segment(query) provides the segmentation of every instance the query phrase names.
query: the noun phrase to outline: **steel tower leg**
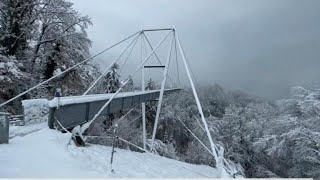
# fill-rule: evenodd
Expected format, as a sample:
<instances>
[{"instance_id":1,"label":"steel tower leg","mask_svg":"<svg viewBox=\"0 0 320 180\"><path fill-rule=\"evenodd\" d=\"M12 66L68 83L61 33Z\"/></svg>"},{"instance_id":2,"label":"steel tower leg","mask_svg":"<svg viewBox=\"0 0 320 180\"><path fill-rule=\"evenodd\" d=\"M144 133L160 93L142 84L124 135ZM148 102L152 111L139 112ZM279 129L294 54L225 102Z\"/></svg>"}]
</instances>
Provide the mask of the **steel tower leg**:
<instances>
[{"instance_id":1,"label":"steel tower leg","mask_svg":"<svg viewBox=\"0 0 320 180\"><path fill-rule=\"evenodd\" d=\"M169 65L171 57L172 46L174 39L174 35L173 37L170 46L166 62L165 67L163 74L163 78L162 80L160 93L157 108L155 120L153 131L152 140L150 151L153 151L155 138L156 134L157 126L159 118L161 108L163 97L164 89L166 81L168 70Z\"/></svg>"},{"instance_id":2,"label":"steel tower leg","mask_svg":"<svg viewBox=\"0 0 320 180\"><path fill-rule=\"evenodd\" d=\"M203 113L202 107L199 100L198 95L196 91L194 83L192 79L188 65L186 60L185 55L178 37L177 33L175 33L176 35L175 37L178 44L179 48L184 64L192 89L193 94L195 98L199 113L200 113L201 119L204 125L205 129L207 135L211 146L211 150L214 156L216 162L216 166L219 171L220 169L220 173L222 172L223 168L223 164L221 157L219 159L217 152L215 148L216 148L211 136L208 126Z\"/></svg>"},{"instance_id":3,"label":"steel tower leg","mask_svg":"<svg viewBox=\"0 0 320 180\"><path fill-rule=\"evenodd\" d=\"M143 102L142 105L142 122L143 132L142 134L143 138L142 136L143 142L143 148L146 149L146 115L145 108L146 110L145 102ZM141 85L142 92L146 91L145 90L145 74L144 67L142 67L142 78L141 76L142 80ZM144 58L143 45L143 36L141 36L141 60L142 62Z\"/></svg>"}]
</instances>

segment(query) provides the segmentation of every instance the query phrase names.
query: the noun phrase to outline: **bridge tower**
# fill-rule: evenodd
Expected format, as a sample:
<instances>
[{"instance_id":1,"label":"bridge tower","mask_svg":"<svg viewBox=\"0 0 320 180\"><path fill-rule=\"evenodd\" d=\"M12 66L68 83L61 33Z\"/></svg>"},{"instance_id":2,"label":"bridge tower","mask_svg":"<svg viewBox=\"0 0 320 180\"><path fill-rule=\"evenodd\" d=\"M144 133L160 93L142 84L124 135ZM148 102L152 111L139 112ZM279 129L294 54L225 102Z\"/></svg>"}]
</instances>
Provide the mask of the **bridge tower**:
<instances>
[{"instance_id":1,"label":"bridge tower","mask_svg":"<svg viewBox=\"0 0 320 180\"><path fill-rule=\"evenodd\" d=\"M173 44L175 42L175 51L177 54L177 45L182 58L183 66L186 72L196 103L205 131L210 143L210 149L204 146L213 156L216 162L217 168L222 172L224 165L226 162L221 155L221 149L213 142L202 108L195 86L194 81L192 78L189 65L187 60L175 27L170 28L156 29L143 29L129 36L94 55L76 64L62 72L44 81L29 89L1 104L0 103L0 108L35 89L65 74L70 72L83 64L116 46L130 39L133 39L123 50L120 54L101 74L90 86L82 96L84 100L93 87L97 84L99 80L107 74L110 69L132 45L134 47L138 38L144 39L150 47L151 52L144 56L142 50L142 43L141 46L141 62L134 72L131 77L135 76L138 71L142 70L141 85L141 95L145 94L145 81L144 83L145 75L145 69L159 68L163 69L161 85L158 98L158 102L152 136L151 146L150 150L154 151L154 145L157 129L161 108L165 92L165 86L168 75L168 70L172 54ZM118 90L114 93L107 95L102 104L99 105L95 114L90 117L90 113L84 115L91 118L79 128L78 126L78 133L82 134L101 114L106 113L106 108L115 105L110 102L116 99L123 96L122 91L123 87L131 80L127 78ZM149 58L153 55L160 61L156 53L156 51L161 45L171 34L172 36L166 60L164 65L160 63L160 65L145 65ZM160 31L167 31L167 33L158 43L155 47L152 46L145 33L146 32L157 32ZM143 150L147 151L146 134L145 102L139 102L141 105L143 129ZM63 109L63 105L58 109ZM59 99L63 102L63 98Z\"/></svg>"}]
</instances>

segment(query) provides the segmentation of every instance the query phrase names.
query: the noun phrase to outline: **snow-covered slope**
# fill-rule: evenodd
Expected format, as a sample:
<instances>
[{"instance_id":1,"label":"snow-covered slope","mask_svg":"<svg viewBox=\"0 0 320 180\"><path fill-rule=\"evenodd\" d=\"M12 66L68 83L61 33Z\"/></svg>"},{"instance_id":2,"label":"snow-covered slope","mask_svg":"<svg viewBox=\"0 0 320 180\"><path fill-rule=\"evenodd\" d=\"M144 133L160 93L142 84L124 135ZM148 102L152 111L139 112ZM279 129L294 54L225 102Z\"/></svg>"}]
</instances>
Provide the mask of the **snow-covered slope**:
<instances>
[{"instance_id":1,"label":"snow-covered slope","mask_svg":"<svg viewBox=\"0 0 320 180\"><path fill-rule=\"evenodd\" d=\"M113 166L116 173L111 173L109 162L112 148L98 145L90 145L87 147L81 148L71 145L67 146L70 134L63 134L54 130L48 129L45 124L39 125L29 125L26 132L16 127L12 130L24 133L11 132L12 135L9 144L0 144L0 178L11 177L24 177L28 178L35 177L87 177L133 177L140 178L144 177L165 178L172 178L176 177L185 178L201 178L216 177L217 171L213 167L198 165L194 165L162 157L148 153L139 153L120 149L116 149Z\"/></svg>"}]
</instances>

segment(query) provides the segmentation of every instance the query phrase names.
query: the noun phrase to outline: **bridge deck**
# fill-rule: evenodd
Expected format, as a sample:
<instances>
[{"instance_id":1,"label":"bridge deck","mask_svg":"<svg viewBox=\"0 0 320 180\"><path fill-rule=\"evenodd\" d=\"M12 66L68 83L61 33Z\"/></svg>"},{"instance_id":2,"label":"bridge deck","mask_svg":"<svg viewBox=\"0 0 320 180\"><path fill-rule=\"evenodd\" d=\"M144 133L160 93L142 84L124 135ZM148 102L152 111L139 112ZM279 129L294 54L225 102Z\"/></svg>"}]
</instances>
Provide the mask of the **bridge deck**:
<instances>
[{"instance_id":1,"label":"bridge deck","mask_svg":"<svg viewBox=\"0 0 320 180\"><path fill-rule=\"evenodd\" d=\"M50 101L49 104L50 109L49 114L48 124L50 128L54 128L54 123L57 119L65 128L72 128L77 125L82 124L91 120L94 116L101 108L113 95L113 93L107 94L89 95L79 96L60 97L59 102L59 108L58 105L58 99L56 98ZM128 110L139 104L152 100L158 99L161 90L153 90L149 91L124 92L119 93L111 102L100 115L101 116L122 111ZM164 91L164 95L181 90L179 89L167 89ZM60 129L62 127L57 127Z\"/></svg>"}]
</instances>

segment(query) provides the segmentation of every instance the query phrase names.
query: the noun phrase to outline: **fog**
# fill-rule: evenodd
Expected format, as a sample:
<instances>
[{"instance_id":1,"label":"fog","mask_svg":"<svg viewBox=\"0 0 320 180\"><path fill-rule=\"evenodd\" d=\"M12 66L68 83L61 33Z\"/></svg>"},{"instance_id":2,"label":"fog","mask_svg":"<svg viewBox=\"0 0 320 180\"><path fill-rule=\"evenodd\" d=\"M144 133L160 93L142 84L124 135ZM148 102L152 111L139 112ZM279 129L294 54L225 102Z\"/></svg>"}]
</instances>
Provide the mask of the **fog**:
<instances>
[{"instance_id":1,"label":"fog","mask_svg":"<svg viewBox=\"0 0 320 180\"><path fill-rule=\"evenodd\" d=\"M255 0L197 0L191 1L177 0L173 1L167 0L156 1L144 0L127 1L121 0L113 1L91 0L74 0L74 8L83 14L91 17L94 26L89 27L88 34L92 42L91 54L93 54L135 32L141 29L170 27L175 26L198 83L205 85L217 83L229 89L236 89L268 99L280 98L287 93L289 87L297 85L310 86L317 83L320 72L318 68L320 64L320 10L320 0ZM120 50L116 50L95 60L104 67L116 57ZM164 59L167 54L158 52ZM135 63L128 63L134 69ZM154 39L153 44L157 44Z\"/></svg>"}]
</instances>

